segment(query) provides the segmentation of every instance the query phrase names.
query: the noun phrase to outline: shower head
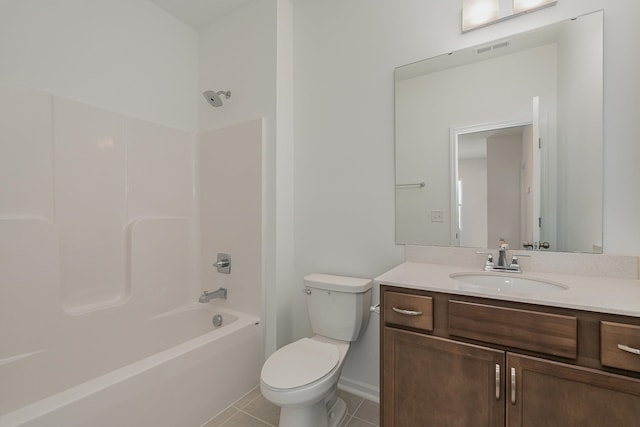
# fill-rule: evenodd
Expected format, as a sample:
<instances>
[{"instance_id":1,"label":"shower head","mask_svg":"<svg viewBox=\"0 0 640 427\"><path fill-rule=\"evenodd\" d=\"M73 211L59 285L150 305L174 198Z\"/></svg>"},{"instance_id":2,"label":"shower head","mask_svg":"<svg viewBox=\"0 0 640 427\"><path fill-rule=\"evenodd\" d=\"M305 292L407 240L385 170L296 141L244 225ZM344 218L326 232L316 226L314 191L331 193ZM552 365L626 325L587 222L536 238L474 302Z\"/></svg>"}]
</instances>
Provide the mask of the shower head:
<instances>
[{"instance_id":1,"label":"shower head","mask_svg":"<svg viewBox=\"0 0 640 427\"><path fill-rule=\"evenodd\" d=\"M219 107L223 105L221 95L224 95L226 99L229 99L231 95L231 91L220 91L216 92L211 90L203 92L203 95L208 102L214 107Z\"/></svg>"}]
</instances>

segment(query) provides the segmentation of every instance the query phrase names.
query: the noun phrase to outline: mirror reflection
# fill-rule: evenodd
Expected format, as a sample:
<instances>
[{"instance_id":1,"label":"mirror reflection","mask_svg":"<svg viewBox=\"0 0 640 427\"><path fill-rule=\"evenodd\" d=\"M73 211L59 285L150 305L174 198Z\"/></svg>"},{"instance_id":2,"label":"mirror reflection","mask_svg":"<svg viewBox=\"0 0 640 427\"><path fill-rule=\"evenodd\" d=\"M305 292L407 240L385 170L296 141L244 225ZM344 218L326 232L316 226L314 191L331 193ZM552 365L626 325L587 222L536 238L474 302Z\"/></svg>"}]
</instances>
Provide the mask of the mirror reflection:
<instances>
[{"instance_id":1,"label":"mirror reflection","mask_svg":"<svg viewBox=\"0 0 640 427\"><path fill-rule=\"evenodd\" d=\"M602 68L603 49L602 11L398 68L395 72L396 146L396 241L401 244L436 245L495 248L500 240L506 240L512 249L520 248L578 252L602 252Z\"/></svg>"}]
</instances>

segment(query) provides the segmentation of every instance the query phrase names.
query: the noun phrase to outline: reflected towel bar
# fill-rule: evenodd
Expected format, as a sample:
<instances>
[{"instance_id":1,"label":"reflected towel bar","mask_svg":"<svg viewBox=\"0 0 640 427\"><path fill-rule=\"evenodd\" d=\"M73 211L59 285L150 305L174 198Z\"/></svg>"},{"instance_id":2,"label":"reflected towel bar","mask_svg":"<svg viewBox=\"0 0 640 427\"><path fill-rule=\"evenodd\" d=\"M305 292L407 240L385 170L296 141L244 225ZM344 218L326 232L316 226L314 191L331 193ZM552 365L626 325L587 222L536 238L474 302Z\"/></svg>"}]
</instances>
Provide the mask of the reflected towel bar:
<instances>
[{"instance_id":1,"label":"reflected towel bar","mask_svg":"<svg viewBox=\"0 0 640 427\"><path fill-rule=\"evenodd\" d=\"M415 183L402 184L398 184L397 183L396 188L404 188L417 187L421 188L426 186L426 184L423 180L423 182Z\"/></svg>"}]
</instances>

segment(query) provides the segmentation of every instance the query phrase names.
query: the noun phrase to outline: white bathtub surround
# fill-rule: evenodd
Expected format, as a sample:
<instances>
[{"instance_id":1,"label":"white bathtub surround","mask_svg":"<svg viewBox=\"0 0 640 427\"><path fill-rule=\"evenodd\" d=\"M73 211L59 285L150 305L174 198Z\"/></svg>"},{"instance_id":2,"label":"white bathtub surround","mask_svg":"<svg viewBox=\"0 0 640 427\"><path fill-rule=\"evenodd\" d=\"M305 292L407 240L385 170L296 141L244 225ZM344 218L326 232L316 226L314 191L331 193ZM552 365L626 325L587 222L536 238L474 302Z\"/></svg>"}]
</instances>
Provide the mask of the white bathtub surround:
<instances>
[{"instance_id":1,"label":"white bathtub surround","mask_svg":"<svg viewBox=\"0 0 640 427\"><path fill-rule=\"evenodd\" d=\"M262 302L260 286L262 270L262 166L263 120L257 119L200 134L197 151L198 172L197 191L199 195L200 239L200 271L203 289L211 291L221 287L229 289L228 302L234 309L259 316ZM216 261L217 253L227 253L231 255L231 274L219 274L211 264Z\"/></svg>"},{"instance_id":2,"label":"white bathtub surround","mask_svg":"<svg viewBox=\"0 0 640 427\"><path fill-rule=\"evenodd\" d=\"M0 419L1 426L24 422L28 425L183 425L199 425L256 385L263 356L262 326L257 326L261 296L261 119L209 134L205 140L212 147L196 166L195 135L31 89L0 84L0 243ZM221 251L206 240L213 239L234 255L234 274L225 278L230 297L225 302L195 303L203 289L215 287L216 273L209 274L205 282L199 283L200 246ZM236 322L220 336L211 336L211 308L220 307L240 313L235 316L245 321ZM216 193L225 197L206 202L204 215L196 201L199 189L215 192L220 184L232 181L241 186L242 192L229 185ZM180 405L184 412L171 407L176 389L189 401ZM245 158L251 160L252 173L239 177L243 168L227 166L242 164ZM214 358L231 361L215 369L205 369ZM196 240L202 217L202 240ZM197 175L197 167L208 173ZM209 345L220 337L223 342Z\"/></svg>"},{"instance_id":3,"label":"white bathtub surround","mask_svg":"<svg viewBox=\"0 0 640 427\"><path fill-rule=\"evenodd\" d=\"M184 288L179 282L194 282L188 259L193 250L193 138L191 134L107 111L66 99L25 88L0 85L0 111L5 119L0 124L3 154L0 159L0 180L3 193L0 204L0 219L7 227L1 245L10 253L14 247L24 247L19 263L31 266L57 264L54 271L31 283L32 289L19 284L25 282L28 269L17 268L1 279L14 287L16 301L8 300L14 324L19 318L26 328L39 328L16 305L24 305L25 313L54 305L73 315L120 304L132 297L133 280L138 280L137 291L153 293L156 301L169 299L158 287L165 285ZM157 256L167 260L155 265L152 276L140 281L139 269L146 262L158 261ZM56 289L55 299L28 298L33 293L45 289ZM53 238L57 243L44 252L40 243ZM174 308L188 301L184 295L181 299L173 299ZM137 252L141 244L158 250ZM157 242L157 232L167 234ZM171 285L166 283L177 277L182 278ZM153 226L141 225L146 221L153 221ZM133 263L134 256L143 264ZM169 308L157 306L159 312ZM147 299L145 307L153 306ZM28 253L38 247L38 252Z\"/></svg>"},{"instance_id":4,"label":"white bathtub surround","mask_svg":"<svg viewBox=\"0 0 640 427\"><path fill-rule=\"evenodd\" d=\"M76 338L86 346L92 346L101 354L108 354L114 367L107 367L97 363L87 363L83 356L66 346L55 358L64 362L64 366L56 367L50 364L54 349L6 365L1 368L11 370L25 378L30 377L29 369L41 359L47 363L49 369L58 369L72 366L86 374L88 380L72 387L60 384L61 391L9 413L0 416L0 427L20 426L29 427L64 426L68 427L97 426L194 426L201 425L256 385L261 359L261 329L258 318L238 312L223 311L209 305L195 303L153 318L144 323L145 330L131 330L120 336L104 337L97 335ZM226 322L219 328L213 328L211 318L214 313L221 313Z\"/></svg>"}]
</instances>

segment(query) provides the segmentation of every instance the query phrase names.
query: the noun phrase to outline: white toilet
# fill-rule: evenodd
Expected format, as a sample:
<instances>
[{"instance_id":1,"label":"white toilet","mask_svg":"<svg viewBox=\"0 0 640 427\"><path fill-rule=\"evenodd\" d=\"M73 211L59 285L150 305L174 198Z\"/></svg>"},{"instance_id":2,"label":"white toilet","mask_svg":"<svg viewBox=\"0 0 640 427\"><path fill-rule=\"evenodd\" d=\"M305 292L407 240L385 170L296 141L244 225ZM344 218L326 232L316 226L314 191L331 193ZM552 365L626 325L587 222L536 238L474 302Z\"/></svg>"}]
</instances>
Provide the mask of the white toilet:
<instances>
[{"instance_id":1,"label":"white toilet","mask_svg":"<svg viewBox=\"0 0 640 427\"><path fill-rule=\"evenodd\" d=\"M279 427L333 427L340 426L346 415L346 403L336 396L337 385L350 342L355 341L368 324L371 296L372 280L323 274L311 274L304 277L308 311L315 336L311 338L303 338L279 349L270 356L263 366L261 374L261 392L266 399L281 407Z\"/></svg>"}]
</instances>

